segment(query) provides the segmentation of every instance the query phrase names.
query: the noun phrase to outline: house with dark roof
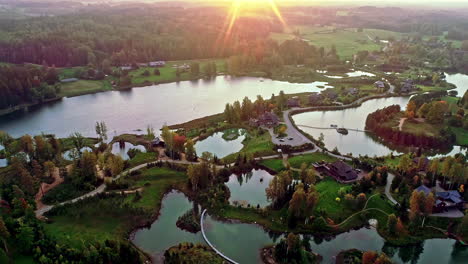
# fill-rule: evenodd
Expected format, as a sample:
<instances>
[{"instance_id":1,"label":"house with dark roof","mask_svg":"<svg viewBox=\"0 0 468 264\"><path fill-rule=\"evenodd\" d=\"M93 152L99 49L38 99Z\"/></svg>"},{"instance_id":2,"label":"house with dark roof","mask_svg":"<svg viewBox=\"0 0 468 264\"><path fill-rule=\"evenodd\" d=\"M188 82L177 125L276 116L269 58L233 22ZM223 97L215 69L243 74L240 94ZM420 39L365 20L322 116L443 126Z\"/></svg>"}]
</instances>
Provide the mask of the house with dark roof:
<instances>
[{"instance_id":1,"label":"house with dark roof","mask_svg":"<svg viewBox=\"0 0 468 264\"><path fill-rule=\"evenodd\" d=\"M161 138L157 137L155 139L151 141L152 148L153 147L165 147L165 143Z\"/></svg>"},{"instance_id":2,"label":"house with dark roof","mask_svg":"<svg viewBox=\"0 0 468 264\"><path fill-rule=\"evenodd\" d=\"M150 62L147 64L151 67L163 67L167 64L166 63L165 61L153 61L155 62Z\"/></svg>"},{"instance_id":3,"label":"house with dark roof","mask_svg":"<svg viewBox=\"0 0 468 264\"><path fill-rule=\"evenodd\" d=\"M294 97L288 99L287 102L288 107L300 107L300 100L298 96L294 96Z\"/></svg>"},{"instance_id":4,"label":"house with dark roof","mask_svg":"<svg viewBox=\"0 0 468 264\"><path fill-rule=\"evenodd\" d=\"M385 83L382 81L376 81L374 84L374 86L378 89L384 89L385 87Z\"/></svg>"},{"instance_id":5,"label":"house with dark roof","mask_svg":"<svg viewBox=\"0 0 468 264\"><path fill-rule=\"evenodd\" d=\"M249 125L252 126L257 127L261 126L270 127L274 127L278 125L280 120L276 114L272 112L265 112L265 113L259 116L258 119L251 118L249 121Z\"/></svg>"},{"instance_id":6,"label":"house with dark roof","mask_svg":"<svg viewBox=\"0 0 468 264\"><path fill-rule=\"evenodd\" d=\"M401 84L401 87L400 92L404 93L408 93L414 91L416 88L414 84L413 80L407 79L406 81Z\"/></svg>"},{"instance_id":7,"label":"house with dark roof","mask_svg":"<svg viewBox=\"0 0 468 264\"><path fill-rule=\"evenodd\" d=\"M422 192L426 195L430 195L428 194L432 192L432 190L424 185L422 185L420 186L414 190L418 192Z\"/></svg>"},{"instance_id":8,"label":"house with dark roof","mask_svg":"<svg viewBox=\"0 0 468 264\"><path fill-rule=\"evenodd\" d=\"M346 182L357 180L358 176L358 174L355 169L346 163L340 160L333 163L327 165L328 171L329 174L333 177L339 181Z\"/></svg>"},{"instance_id":9,"label":"house with dark roof","mask_svg":"<svg viewBox=\"0 0 468 264\"><path fill-rule=\"evenodd\" d=\"M320 94L316 92L312 93L311 93L308 98L309 104L314 105L321 105L323 103L324 97Z\"/></svg>"},{"instance_id":10,"label":"house with dark roof","mask_svg":"<svg viewBox=\"0 0 468 264\"><path fill-rule=\"evenodd\" d=\"M353 96L358 94L359 93L359 89L355 88L349 88L347 91L347 92L349 95L353 95Z\"/></svg>"},{"instance_id":11,"label":"house with dark roof","mask_svg":"<svg viewBox=\"0 0 468 264\"><path fill-rule=\"evenodd\" d=\"M437 192L436 195L436 200L433 212L442 212L448 209L456 208L457 209L463 210L465 202L463 198L458 191L453 190L451 191Z\"/></svg>"},{"instance_id":12,"label":"house with dark roof","mask_svg":"<svg viewBox=\"0 0 468 264\"><path fill-rule=\"evenodd\" d=\"M338 98L338 94L334 91L331 90L327 90L323 92L325 96L331 100L336 100Z\"/></svg>"}]
</instances>

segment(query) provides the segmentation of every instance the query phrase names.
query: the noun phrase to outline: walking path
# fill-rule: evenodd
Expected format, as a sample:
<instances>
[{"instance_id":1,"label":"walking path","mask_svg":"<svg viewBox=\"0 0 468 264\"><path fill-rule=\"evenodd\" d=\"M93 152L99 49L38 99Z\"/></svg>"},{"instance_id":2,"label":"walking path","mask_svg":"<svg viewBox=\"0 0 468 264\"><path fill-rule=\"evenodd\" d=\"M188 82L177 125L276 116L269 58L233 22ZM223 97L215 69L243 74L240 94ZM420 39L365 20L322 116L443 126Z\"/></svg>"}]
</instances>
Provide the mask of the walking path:
<instances>
[{"instance_id":1,"label":"walking path","mask_svg":"<svg viewBox=\"0 0 468 264\"><path fill-rule=\"evenodd\" d=\"M392 196L390 191L391 189L391 185L395 177L395 175L390 173L388 173L387 182L385 188L385 194L388 200L394 205L399 204Z\"/></svg>"},{"instance_id":2,"label":"walking path","mask_svg":"<svg viewBox=\"0 0 468 264\"><path fill-rule=\"evenodd\" d=\"M206 236L204 229L204 223L203 225L204 219L204 217L207 210L205 208L201 215L200 219L200 223L202 234L203 237L206 243L220 256L229 262L234 264L238 264L237 262L233 260L226 256L221 252L213 246Z\"/></svg>"},{"instance_id":3,"label":"walking path","mask_svg":"<svg viewBox=\"0 0 468 264\"><path fill-rule=\"evenodd\" d=\"M316 129L331 130L337 130L337 128L331 127L317 127L305 125L296 125L299 127L303 127ZM346 130L360 132L370 132L372 131L357 129L349 128L345 128Z\"/></svg>"}]
</instances>

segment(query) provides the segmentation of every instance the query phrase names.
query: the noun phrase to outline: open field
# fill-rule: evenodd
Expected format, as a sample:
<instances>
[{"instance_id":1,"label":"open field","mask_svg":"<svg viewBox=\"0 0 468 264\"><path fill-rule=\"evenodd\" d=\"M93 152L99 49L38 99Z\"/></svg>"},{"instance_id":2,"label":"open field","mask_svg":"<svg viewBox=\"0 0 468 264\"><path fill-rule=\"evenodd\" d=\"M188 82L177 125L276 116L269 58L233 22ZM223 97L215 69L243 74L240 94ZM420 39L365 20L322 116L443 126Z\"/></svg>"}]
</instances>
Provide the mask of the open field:
<instances>
[{"instance_id":1,"label":"open field","mask_svg":"<svg viewBox=\"0 0 468 264\"><path fill-rule=\"evenodd\" d=\"M108 239L120 240L125 238L127 234L135 223L135 218L138 219L137 215L130 215L123 209L110 208L109 204L114 207L125 203L130 205L135 208L140 208L149 215L152 215L160 210L162 198L164 194L170 187L184 182L186 178L185 173L177 172L164 168L151 168L143 171L142 175L138 179L130 180L132 187L145 187L139 200L135 201L135 195L133 194L123 197L118 197L102 199L95 203L89 204L85 204L80 207L70 209L69 213L51 217L52 222L45 225L46 232L62 244L69 244L79 248L84 244L96 242L102 242Z\"/></svg>"},{"instance_id":2,"label":"open field","mask_svg":"<svg viewBox=\"0 0 468 264\"><path fill-rule=\"evenodd\" d=\"M399 38L403 35L400 33L390 31L373 29L364 29L363 32L357 32L357 29L353 28L343 29L337 29L333 27L300 26L293 26L288 33L275 33L271 35L271 38L281 43L286 40L296 38L291 32L298 31L301 35L302 39L317 47L323 47L329 50L334 44L341 59L351 59L351 57L359 51L366 50L370 51L379 50L383 47L383 45L376 43L369 38L373 39L377 37L382 40L386 40L391 37L395 38Z\"/></svg>"},{"instance_id":3,"label":"open field","mask_svg":"<svg viewBox=\"0 0 468 264\"><path fill-rule=\"evenodd\" d=\"M179 81L197 79L203 77L203 70L204 66L208 63L215 62L217 67L217 72L225 72L225 63L224 59L207 59L209 60L177 61L171 61L166 63L166 66L158 68L160 72L160 76L155 75L153 71L157 68L147 67L142 67L129 73L133 84L142 84L146 82L157 83L162 83ZM181 65L185 63L189 65L197 61L200 65L200 76L193 76L188 69L186 72L182 72L179 78L176 75L176 70L172 65ZM142 74L146 71L149 71L149 76L145 76Z\"/></svg>"},{"instance_id":4,"label":"open field","mask_svg":"<svg viewBox=\"0 0 468 264\"><path fill-rule=\"evenodd\" d=\"M316 185L316 190L320 193L320 197L319 202L315 210L318 211L325 211L331 218L336 219L343 216L347 215L351 215L352 211L346 207L344 199L338 202L336 199L338 197L338 192L340 188L344 188L346 190L351 190L351 185L340 184L330 177L326 177L326 178L317 184Z\"/></svg>"},{"instance_id":5,"label":"open field","mask_svg":"<svg viewBox=\"0 0 468 264\"><path fill-rule=\"evenodd\" d=\"M100 81L90 80L79 80L79 81L67 83L63 83L61 86L60 96L64 96L68 97L100 92L112 90L112 87L108 81L104 80Z\"/></svg>"},{"instance_id":6,"label":"open field","mask_svg":"<svg viewBox=\"0 0 468 264\"><path fill-rule=\"evenodd\" d=\"M322 161L329 162L333 162L337 160L337 159L326 154L318 152L315 152L317 153L302 155L296 156L288 159L289 164L294 168L300 168L302 164L302 163L306 163L309 167L312 163L316 163Z\"/></svg>"},{"instance_id":7,"label":"open field","mask_svg":"<svg viewBox=\"0 0 468 264\"><path fill-rule=\"evenodd\" d=\"M242 142L244 146L239 153L246 154L250 154L256 156L262 156L273 155L277 153L273 149L274 146L271 140L271 136L267 131L262 134L254 135L248 134L245 140ZM222 159L227 163L234 162L238 154L237 152L236 154L232 154Z\"/></svg>"}]
</instances>

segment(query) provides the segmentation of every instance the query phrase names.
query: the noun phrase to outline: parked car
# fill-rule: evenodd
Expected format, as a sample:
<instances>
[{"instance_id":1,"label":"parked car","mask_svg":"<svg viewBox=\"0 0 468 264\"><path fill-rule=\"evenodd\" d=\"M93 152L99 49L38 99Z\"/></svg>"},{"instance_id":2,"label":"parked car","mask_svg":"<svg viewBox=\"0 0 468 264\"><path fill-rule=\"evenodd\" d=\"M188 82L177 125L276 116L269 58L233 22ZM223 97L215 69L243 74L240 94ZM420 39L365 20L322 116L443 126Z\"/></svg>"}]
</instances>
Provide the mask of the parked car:
<instances>
[{"instance_id":1,"label":"parked car","mask_svg":"<svg viewBox=\"0 0 468 264\"><path fill-rule=\"evenodd\" d=\"M295 138L289 137L288 140L290 140L290 141L294 139Z\"/></svg>"},{"instance_id":2,"label":"parked car","mask_svg":"<svg viewBox=\"0 0 468 264\"><path fill-rule=\"evenodd\" d=\"M279 142L285 142L284 139L280 139Z\"/></svg>"}]
</instances>

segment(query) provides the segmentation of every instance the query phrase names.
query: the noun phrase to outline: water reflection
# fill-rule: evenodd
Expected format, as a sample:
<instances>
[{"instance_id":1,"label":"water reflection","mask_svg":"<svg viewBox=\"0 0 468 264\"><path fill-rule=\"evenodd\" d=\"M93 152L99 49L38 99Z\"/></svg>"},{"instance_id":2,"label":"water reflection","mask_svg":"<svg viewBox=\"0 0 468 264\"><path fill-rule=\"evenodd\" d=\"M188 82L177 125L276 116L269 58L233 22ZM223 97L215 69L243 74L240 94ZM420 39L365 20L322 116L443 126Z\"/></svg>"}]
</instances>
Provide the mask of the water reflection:
<instances>
[{"instance_id":1,"label":"water reflection","mask_svg":"<svg viewBox=\"0 0 468 264\"><path fill-rule=\"evenodd\" d=\"M203 140L199 141L195 144L195 148L198 156L200 157L205 152L209 152L218 157L219 158L223 158L233 153L239 152L243 147L242 143L247 135L244 129L233 129L221 132L218 132L207 138Z\"/></svg>"},{"instance_id":2,"label":"water reflection","mask_svg":"<svg viewBox=\"0 0 468 264\"><path fill-rule=\"evenodd\" d=\"M253 170L250 172L238 175L234 174L230 176L229 180L226 184L230 191L231 195L229 200L230 204L246 206L249 204L253 207L267 207L270 203L267 198L265 190L274 176L266 171L262 170Z\"/></svg>"},{"instance_id":3,"label":"water reflection","mask_svg":"<svg viewBox=\"0 0 468 264\"><path fill-rule=\"evenodd\" d=\"M144 129L149 124L158 129L165 124L172 124L184 122L223 111L226 103L231 103L237 100L241 100L246 96L254 100L258 94L269 99L273 93L277 95L282 89L286 93L317 92L321 90L316 83L308 84L296 84L265 79L260 83L261 78L219 76L212 79L195 82L185 81L181 82L156 85L140 88L136 88L128 92L113 91L64 99L58 102L42 107L37 107L26 113L21 113L0 117L0 130L6 131L16 138L25 134L37 135L42 132L55 134L59 137L65 137L77 131L86 136L95 136L94 125L96 121L105 121L109 131L115 131L119 134L130 133L137 128Z\"/></svg>"},{"instance_id":4,"label":"water reflection","mask_svg":"<svg viewBox=\"0 0 468 264\"><path fill-rule=\"evenodd\" d=\"M128 142L124 142L123 147L122 145L121 147L119 142L117 142L112 145L112 150L111 152L115 155L116 155L120 156L123 160L127 160L130 159L128 152L131 149L137 149L141 151L142 152L146 152L146 148L144 146L140 145L138 145L136 146Z\"/></svg>"}]
</instances>

